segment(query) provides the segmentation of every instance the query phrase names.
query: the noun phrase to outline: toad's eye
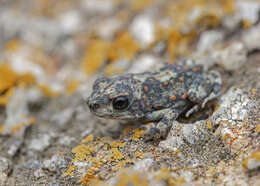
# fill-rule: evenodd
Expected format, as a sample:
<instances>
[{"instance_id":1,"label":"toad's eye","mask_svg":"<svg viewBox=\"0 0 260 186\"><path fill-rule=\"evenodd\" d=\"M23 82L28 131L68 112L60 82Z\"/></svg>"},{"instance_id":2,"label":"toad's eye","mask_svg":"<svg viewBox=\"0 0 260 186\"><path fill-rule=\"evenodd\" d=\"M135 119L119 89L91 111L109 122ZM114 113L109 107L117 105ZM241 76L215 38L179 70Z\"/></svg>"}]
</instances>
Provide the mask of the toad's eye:
<instances>
[{"instance_id":1,"label":"toad's eye","mask_svg":"<svg viewBox=\"0 0 260 186\"><path fill-rule=\"evenodd\" d=\"M128 98L125 96L120 96L114 99L113 100L112 105L113 103L113 108L117 110L122 110L128 107L129 103Z\"/></svg>"}]
</instances>

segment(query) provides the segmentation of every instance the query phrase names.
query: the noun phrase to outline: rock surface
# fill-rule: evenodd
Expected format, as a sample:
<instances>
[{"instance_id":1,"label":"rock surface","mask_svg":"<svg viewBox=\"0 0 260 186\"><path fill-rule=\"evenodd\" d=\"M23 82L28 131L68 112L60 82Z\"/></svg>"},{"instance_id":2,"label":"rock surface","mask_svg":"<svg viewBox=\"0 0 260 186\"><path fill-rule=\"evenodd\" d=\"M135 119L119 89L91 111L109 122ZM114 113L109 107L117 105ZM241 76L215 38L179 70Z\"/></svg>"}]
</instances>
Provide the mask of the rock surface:
<instances>
[{"instance_id":1,"label":"rock surface","mask_svg":"<svg viewBox=\"0 0 260 186\"><path fill-rule=\"evenodd\" d=\"M260 47L259 1L255 0L250 1L242 0L222 1L216 0L201 2L200 0L188 1L135 0L127 1L99 0L61 1L10 1L0 1L0 157L0 186L23 185L163 185L246 185L260 185L260 55L259 51ZM142 137L144 130L138 123L126 123L98 118L92 115L86 107L84 99L91 93L92 85L96 78L105 75L141 72L158 68L166 62L173 62L185 58L195 58L197 63L204 65L206 69L219 71L222 75L223 85L220 98L207 104L205 109L198 111L188 118L181 116L173 122L173 126L166 139L145 142Z\"/></svg>"}]
</instances>

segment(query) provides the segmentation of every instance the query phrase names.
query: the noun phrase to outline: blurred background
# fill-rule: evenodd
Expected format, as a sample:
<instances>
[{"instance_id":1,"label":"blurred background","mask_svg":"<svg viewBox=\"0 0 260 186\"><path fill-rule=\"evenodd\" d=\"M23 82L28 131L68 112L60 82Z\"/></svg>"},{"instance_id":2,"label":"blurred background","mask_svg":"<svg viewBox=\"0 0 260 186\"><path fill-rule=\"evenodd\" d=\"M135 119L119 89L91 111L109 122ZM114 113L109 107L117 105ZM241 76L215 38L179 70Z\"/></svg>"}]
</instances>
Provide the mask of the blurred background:
<instances>
[{"instance_id":1,"label":"blurred background","mask_svg":"<svg viewBox=\"0 0 260 186\"><path fill-rule=\"evenodd\" d=\"M93 179L95 171L83 167L89 164L69 166L74 153L84 151L74 148L82 139L90 134L102 136L119 136L115 126L117 122L100 121L87 112L84 106L84 97L88 96L91 92L93 81L99 76L104 75L108 76L131 72L137 73L156 68L166 62L187 58L193 58L207 69L215 68L220 66L227 71L240 71L242 65L247 61L247 55L253 51L260 49L260 29L259 24L260 0L60 0L0 0L0 168L0 182L9 185L13 183L33 184L48 183L58 183L62 184L61 174L68 169L66 176L72 176L70 183L79 183L78 179L74 179L73 170L77 170L74 177L80 178L86 170L91 170L80 183L87 184L89 179ZM223 75L224 84L231 79L229 75ZM103 179L107 179L106 174L110 169L99 175ZM88 142L93 140L93 136L84 141ZM51 171L45 173L42 168Z\"/></svg>"},{"instance_id":2,"label":"blurred background","mask_svg":"<svg viewBox=\"0 0 260 186\"><path fill-rule=\"evenodd\" d=\"M258 18L259 3L257 1L215 0L129 0L77 0L73 1L67 0L60 1L50 0L0 0L0 71L0 82L5 81L6 85L0 88L2 93L20 82L37 86L48 96L59 94L72 94L78 86L89 81L89 76L99 73L110 75L121 73L126 71L136 72L145 70L157 63L171 61L196 54L196 56L203 55L212 47L227 35L232 33L235 29L246 29L257 22ZM199 37L205 30L225 29L225 32L215 31L209 33L199 41ZM16 74L20 77L12 77Z\"/></svg>"}]
</instances>

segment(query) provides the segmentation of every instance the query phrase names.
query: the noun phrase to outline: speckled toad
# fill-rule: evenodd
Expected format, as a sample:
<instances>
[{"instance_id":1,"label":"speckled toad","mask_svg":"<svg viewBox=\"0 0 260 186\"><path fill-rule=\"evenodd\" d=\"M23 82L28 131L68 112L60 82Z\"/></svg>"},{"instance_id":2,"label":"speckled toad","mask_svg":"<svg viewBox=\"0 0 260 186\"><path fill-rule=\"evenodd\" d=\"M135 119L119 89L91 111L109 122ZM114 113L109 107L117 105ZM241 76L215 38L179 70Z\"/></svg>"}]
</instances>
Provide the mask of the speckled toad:
<instances>
[{"instance_id":1,"label":"speckled toad","mask_svg":"<svg viewBox=\"0 0 260 186\"><path fill-rule=\"evenodd\" d=\"M136 74L128 74L111 78L105 77L98 78L95 82L93 88L93 92L89 98L87 98L87 104L89 107L91 112L100 117L132 121L139 121L143 123L152 122L158 122L157 127L148 127L145 133L146 139L165 138L173 122L181 113L185 112L187 118L192 113L200 108L203 108L207 102L215 98L219 95L222 82L220 74L214 71L211 71L207 73L203 71L203 67L195 64L192 60L187 60L180 64L168 64L157 71L153 72L147 72Z\"/></svg>"}]
</instances>

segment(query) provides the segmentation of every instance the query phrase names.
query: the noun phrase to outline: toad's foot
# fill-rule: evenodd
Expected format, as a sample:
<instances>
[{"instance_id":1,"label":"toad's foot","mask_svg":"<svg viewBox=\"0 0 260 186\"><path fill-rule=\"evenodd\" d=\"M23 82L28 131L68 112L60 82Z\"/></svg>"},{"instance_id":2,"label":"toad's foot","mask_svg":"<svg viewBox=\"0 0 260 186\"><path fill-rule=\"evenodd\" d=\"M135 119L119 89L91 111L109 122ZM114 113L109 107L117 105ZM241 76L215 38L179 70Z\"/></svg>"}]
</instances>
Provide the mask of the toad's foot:
<instances>
[{"instance_id":1,"label":"toad's foot","mask_svg":"<svg viewBox=\"0 0 260 186\"><path fill-rule=\"evenodd\" d=\"M171 128L172 124L172 121L176 119L178 116L180 114L173 109L169 109L168 111L158 123L157 126L152 125L150 126L145 125L146 130L143 134L143 137L145 141L155 140L164 139L166 138L168 133Z\"/></svg>"}]
</instances>

